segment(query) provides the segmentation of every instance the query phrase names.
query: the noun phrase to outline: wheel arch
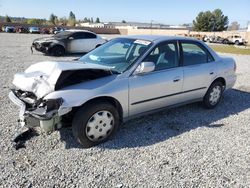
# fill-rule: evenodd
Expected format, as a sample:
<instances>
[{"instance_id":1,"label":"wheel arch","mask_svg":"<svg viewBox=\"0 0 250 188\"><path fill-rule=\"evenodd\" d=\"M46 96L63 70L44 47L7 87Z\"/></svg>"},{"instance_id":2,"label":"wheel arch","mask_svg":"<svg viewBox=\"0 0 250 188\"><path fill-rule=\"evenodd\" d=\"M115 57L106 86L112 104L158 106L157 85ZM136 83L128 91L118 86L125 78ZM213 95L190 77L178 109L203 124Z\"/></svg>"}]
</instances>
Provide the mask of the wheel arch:
<instances>
[{"instance_id":1,"label":"wheel arch","mask_svg":"<svg viewBox=\"0 0 250 188\"><path fill-rule=\"evenodd\" d=\"M226 87L226 82L225 78L221 77L219 77L215 79L214 80L210 85L210 87L213 83L217 82L221 82L223 85L223 89L227 88Z\"/></svg>"},{"instance_id":2,"label":"wheel arch","mask_svg":"<svg viewBox=\"0 0 250 188\"><path fill-rule=\"evenodd\" d=\"M77 110L82 107L86 105L87 104L96 102L101 101L109 102L111 104L117 109L119 114L120 120L122 123L123 119L123 109L121 104L118 100L113 97L109 96L100 96L98 97L97 97L90 99L79 106L75 107L74 106L74 110Z\"/></svg>"},{"instance_id":3,"label":"wheel arch","mask_svg":"<svg viewBox=\"0 0 250 188\"><path fill-rule=\"evenodd\" d=\"M48 50L49 51L55 47L58 46L63 47L66 53L66 48L64 44L60 43L51 43Z\"/></svg>"}]
</instances>

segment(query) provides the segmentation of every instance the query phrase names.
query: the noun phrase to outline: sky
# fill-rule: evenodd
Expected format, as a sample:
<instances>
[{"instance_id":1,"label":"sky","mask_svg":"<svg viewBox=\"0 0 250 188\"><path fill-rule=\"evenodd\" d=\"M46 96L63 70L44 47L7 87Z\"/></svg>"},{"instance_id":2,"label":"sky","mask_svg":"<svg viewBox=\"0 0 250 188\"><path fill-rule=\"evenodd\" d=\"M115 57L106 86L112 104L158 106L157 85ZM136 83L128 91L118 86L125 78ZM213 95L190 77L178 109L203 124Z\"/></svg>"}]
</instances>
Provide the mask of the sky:
<instances>
[{"instance_id":1,"label":"sky","mask_svg":"<svg viewBox=\"0 0 250 188\"><path fill-rule=\"evenodd\" d=\"M213 9L220 8L224 14L228 16L230 22L237 21L244 27L250 19L250 0L175 0L0 0L0 15L4 16L6 15L18 17L37 18L44 18L48 19L51 13L53 13L59 17L68 16L70 11L73 11L77 19L82 19L85 17L92 17L94 18L99 17L103 22L116 21L123 21L121 20L149 23L153 20L153 23L159 23L177 25L187 23L192 23L192 22L200 11L215 10Z\"/></svg>"}]
</instances>

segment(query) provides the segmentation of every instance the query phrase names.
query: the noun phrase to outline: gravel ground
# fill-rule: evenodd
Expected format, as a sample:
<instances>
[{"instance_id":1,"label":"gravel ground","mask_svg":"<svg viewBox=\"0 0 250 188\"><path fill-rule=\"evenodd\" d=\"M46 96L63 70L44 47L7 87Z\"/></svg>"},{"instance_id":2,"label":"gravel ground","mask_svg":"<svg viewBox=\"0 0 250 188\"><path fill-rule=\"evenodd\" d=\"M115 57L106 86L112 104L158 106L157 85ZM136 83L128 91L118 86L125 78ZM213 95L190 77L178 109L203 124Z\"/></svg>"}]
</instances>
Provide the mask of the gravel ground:
<instances>
[{"instance_id":1,"label":"gravel ground","mask_svg":"<svg viewBox=\"0 0 250 188\"><path fill-rule=\"evenodd\" d=\"M250 56L232 55L237 62L237 71L238 79L234 89L227 91L220 105L215 110L205 110L198 104L193 104L165 111L128 122L122 126L114 139L92 149L82 149L74 139L69 127L48 135L43 134L33 137L26 142L26 147L15 151L14 144L10 141L18 128L16 121L19 109L10 102L7 95L12 86L11 82L14 74L23 70L33 63L46 60L72 59L76 56L58 58L45 56L37 52L31 56L29 47L33 39L41 36L26 34L6 34L0 33L0 40L0 103L0 111L1 115L0 126L0 187L250 187L250 65Z\"/></svg>"}]
</instances>

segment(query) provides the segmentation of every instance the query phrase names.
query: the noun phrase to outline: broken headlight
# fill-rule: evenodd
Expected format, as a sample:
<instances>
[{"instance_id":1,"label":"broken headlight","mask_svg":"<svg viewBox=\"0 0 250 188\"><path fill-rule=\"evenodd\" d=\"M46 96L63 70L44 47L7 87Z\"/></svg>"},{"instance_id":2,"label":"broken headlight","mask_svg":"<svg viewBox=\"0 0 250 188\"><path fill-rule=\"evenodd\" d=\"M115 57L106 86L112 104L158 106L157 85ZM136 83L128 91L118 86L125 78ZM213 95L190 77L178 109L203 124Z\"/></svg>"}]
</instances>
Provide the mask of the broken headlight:
<instances>
[{"instance_id":1,"label":"broken headlight","mask_svg":"<svg viewBox=\"0 0 250 188\"><path fill-rule=\"evenodd\" d=\"M61 98L57 98L59 99L48 99L40 103L39 108L45 108L47 113L48 112L49 112L53 110L58 110L61 105L62 105L63 101L63 99Z\"/></svg>"}]
</instances>

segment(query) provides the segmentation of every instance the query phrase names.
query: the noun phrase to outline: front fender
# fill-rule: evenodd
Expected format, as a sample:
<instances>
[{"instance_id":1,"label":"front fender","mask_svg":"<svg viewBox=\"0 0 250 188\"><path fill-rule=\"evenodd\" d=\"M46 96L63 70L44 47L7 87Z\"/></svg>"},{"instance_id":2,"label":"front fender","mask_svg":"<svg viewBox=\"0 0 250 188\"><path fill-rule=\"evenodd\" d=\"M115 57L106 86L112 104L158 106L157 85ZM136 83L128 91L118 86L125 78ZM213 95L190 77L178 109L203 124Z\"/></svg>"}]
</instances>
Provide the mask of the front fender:
<instances>
[{"instance_id":1,"label":"front fender","mask_svg":"<svg viewBox=\"0 0 250 188\"><path fill-rule=\"evenodd\" d=\"M55 46L59 45L64 47L65 50L66 48L66 46L64 42L60 41L55 41L51 43L49 47L50 49L54 47Z\"/></svg>"},{"instance_id":2,"label":"front fender","mask_svg":"<svg viewBox=\"0 0 250 188\"><path fill-rule=\"evenodd\" d=\"M81 106L90 100L100 97L109 97L113 98L119 102L123 110L123 116L126 117L128 116L128 84L127 79L121 79L123 80L118 80L111 83L105 83L99 82L98 84L94 83L83 83L74 85L51 93L44 97L44 99L53 99L62 98L63 102L59 110L61 109L67 113L67 109L72 109L73 107L77 107Z\"/></svg>"}]
</instances>

